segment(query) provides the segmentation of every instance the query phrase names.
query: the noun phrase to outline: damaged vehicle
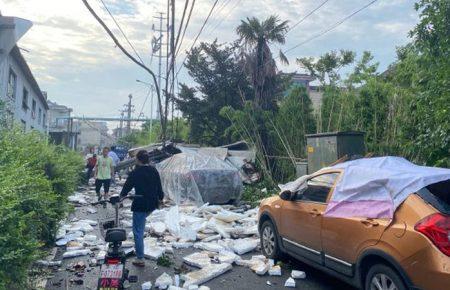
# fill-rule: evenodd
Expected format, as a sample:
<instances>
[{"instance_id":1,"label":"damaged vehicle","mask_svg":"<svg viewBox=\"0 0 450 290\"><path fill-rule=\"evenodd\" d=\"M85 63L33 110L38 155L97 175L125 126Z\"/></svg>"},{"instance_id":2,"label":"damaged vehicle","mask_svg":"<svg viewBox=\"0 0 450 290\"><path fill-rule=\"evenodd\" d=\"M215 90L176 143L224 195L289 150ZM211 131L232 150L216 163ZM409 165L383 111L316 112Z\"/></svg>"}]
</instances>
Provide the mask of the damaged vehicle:
<instances>
[{"instance_id":1,"label":"damaged vehicle","mask_svg":"<svg viewBox=\"0 0 450 290\"><path fill-rule=\"evenodd\" d=\"M262 201L259 212L259 226L262 252L269 258L278 259L283 252L331 275L335 276L358 288L367 290L398 289L450 289L450 213L450 169L417 166L399 157L380 157L378 158L364 158L335 165L305 176L281 187L281 194Z\"/></svg>"}]
</instances>

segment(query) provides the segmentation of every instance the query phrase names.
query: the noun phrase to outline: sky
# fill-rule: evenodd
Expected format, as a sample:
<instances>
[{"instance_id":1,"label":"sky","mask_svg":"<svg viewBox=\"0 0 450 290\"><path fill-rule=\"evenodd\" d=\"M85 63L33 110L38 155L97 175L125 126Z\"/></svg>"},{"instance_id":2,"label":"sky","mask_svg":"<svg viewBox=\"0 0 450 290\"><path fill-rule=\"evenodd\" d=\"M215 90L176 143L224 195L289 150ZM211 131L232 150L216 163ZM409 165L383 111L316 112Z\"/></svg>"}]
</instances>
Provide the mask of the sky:
<instances>
[{"instance_id":1,"label":"sky","mask_svg":"<svg viewBox=\"0 0 450 290\"><path fill-rule=\"evenodd\" d=\"M31 20L34 25L18 43L42 90L47 92L50 100L71 107L77 116L118 117L123 106L128 100L128 95L132 93L136 117L142 111L146 118L150 116L151 107L148 86L135 80L151 81L149 74L125 57L91 15L80 0L0 0L0 10L3 16L14 16ZM377 2L328 33L290 51L287 55L291 65L278 64L278 68L286 72L300 71L300 67L294 62L297 57L317 57L332 50L346 49L355 51L359 57L365 49L372 52L381 72L396 59L396 48L409 42L408 33L418 21L418 15L414 8L414 0L378 0ZM216 37L221 44L237 39L235 29L245 17L256 17L262 20L274 14L293 25L320 4L323 0L219 0L215 10L198 41L213 41ZM166 0L103 0L140 56L153 70L157 71L157 58L151 56L151 40L153 36L152 25L159 26L159 20L154 18L158 12L166 12ZM370 0L330 0L287 34L286 45L272 47L275 56L280 49L284 51L316 35L370 2ZM177 61L180 65L205 19L215 0L197 0ZM132 51L99 0L89 0L92 6L128 50ZM195 85L183 68L179 75L179 82ZM180 19L185 0L176 0L177 21ZM156 96L153 107L153 116L156 116Z\"/></svg>"}]
</instances>

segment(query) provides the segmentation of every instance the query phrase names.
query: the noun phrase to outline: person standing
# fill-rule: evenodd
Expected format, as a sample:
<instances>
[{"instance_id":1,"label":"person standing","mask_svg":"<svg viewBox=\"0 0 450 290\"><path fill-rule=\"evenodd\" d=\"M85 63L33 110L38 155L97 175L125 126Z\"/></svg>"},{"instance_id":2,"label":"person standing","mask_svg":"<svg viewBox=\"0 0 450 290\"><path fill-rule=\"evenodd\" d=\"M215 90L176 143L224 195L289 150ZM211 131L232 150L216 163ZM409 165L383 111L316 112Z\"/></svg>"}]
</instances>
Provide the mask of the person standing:
<instances>
[{"instance_id":1,"label":"person standing","mask_svg":"<svg viewBox=\"0 0 450 290\"><path fill-rule=\"evenodd\" d=\"M152 211L158 208L164 197L164 193L162 189L160 176L156 168L149 164L150 158L148 152L144 150L140 150L136 156L136 165L135 170L131 171L123 187L120 195L124 198L134 187L136 196L133 201L131 209L133 213L133 231L137 260L133 261L133 265L140 267L145 267L144 254L144 241L143 243L146 218Z\"/></svg>"},{"instance_id":2,"label":"person standing","mask_svg":"<svg viewBox=\"0 0 450 290\"><path fill-rule=\"evenodd\" d=\"M86 179L87 179L87 183L89 186L89 181L92 176L94 168L95 168L97 161L97 156L96 154L92 154L94 155L88 158L86 166L87 170L87 174Z\"/></svg>"},{"instance_id":3,"label":"person standing","mask_svg":"<svg viewBox=\"0 0 450 290\"><path fill-rule=\"evenodd\" d=\"M95 169L95 188L99 202L102 196L100 192L103 185L104 193L104 198L106 199L109 193L110 183L114 173L114 169L113 162L112 158L108 156L109 151L109 147L104 147L102 151L102 155L97 158L97 163Z\"/></svg>"},{"instance_id":4,"label":"person standing","mask_svg":"<svg viewBox=\"0 0 450 290\"><path fill-rule=\"evenodd\" d=\"M112 158L113 162L114 169L117 165L120 161L120 160L117 154L113 151L115 149L114 145L109 152L108 155L108 156ZM115 172L112 172L112 175L111 184L115 185Z\"/></svg>"}]
</instances>

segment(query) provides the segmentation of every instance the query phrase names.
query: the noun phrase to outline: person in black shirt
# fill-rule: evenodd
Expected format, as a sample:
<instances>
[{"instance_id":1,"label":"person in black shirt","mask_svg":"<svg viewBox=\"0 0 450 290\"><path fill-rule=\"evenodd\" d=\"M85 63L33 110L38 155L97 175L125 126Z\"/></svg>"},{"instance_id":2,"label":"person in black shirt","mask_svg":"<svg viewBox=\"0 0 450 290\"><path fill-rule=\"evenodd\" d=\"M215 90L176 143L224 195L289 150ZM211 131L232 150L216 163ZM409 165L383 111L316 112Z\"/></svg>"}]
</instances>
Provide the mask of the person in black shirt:
<instances>
[{"instance_id":1,"label":"person in black shirt","mask_svg":"<svg viewBox=\"0 0 450 290\"><path fill-rule=\"evenodd\" d=\"M149 154L144 150L140 150L136 156L136 167L129 175L123 187L120 196L126 196L134 187L136 196L133 201L131 209L133 213L133 231L137 260L133 261L133 265L140 267L145 267L144 254L144 242L143 244L146 217L153 211L158 208L164 197L164 193L162 189L160 177L156 168L149 164Z\"/></svg>"}]
</instances>

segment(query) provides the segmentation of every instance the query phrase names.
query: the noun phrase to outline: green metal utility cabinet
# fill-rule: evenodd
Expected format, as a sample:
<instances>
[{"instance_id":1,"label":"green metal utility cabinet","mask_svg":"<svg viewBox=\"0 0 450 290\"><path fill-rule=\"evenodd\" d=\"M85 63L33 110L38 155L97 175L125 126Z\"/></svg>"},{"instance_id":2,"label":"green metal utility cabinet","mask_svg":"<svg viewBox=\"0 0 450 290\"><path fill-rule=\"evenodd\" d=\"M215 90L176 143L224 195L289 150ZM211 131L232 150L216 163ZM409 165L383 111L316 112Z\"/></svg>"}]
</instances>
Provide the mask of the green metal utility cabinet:
<instances>
[{"instance_id":1,"label":"green metal utility cabinet","mask_svg":"<svg viewBox=\"0 0 450 290\"><path fill-rule=\"evenodd\" d=\"M318 170L329 165L347 154L350 158L353 156L365 156L364 132L352 131L347 131L345 132L336 132L313 134L306 135L307 141L308 175Z\"/></svg>"}]
</instances>

